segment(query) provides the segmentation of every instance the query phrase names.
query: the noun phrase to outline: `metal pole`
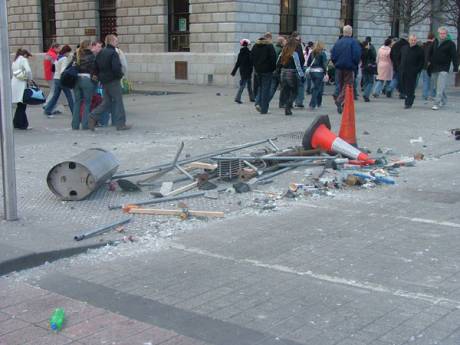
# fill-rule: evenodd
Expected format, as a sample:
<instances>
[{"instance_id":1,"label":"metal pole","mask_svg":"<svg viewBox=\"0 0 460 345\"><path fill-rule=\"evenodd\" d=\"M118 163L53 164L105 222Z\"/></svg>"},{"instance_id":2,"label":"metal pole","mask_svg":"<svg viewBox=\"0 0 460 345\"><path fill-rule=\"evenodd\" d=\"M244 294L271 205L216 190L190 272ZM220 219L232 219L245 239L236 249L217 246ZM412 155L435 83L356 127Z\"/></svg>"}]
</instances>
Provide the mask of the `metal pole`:
<instances>
[{"instance_id":1,"label":"metal pole","mask_svg":"<svg viewBox=\"0 0 460 345\"><path fill-rule=\"evenodd\" d=\"M17 201L16 186L15 163L14 144L12 122L12 99L10 79L10 63L8 39L7 8L5 0L0 0L0 118L2 165L2 173L4 201L4 216L7 221L17 220Z\"/></svg>"}]
</instances>

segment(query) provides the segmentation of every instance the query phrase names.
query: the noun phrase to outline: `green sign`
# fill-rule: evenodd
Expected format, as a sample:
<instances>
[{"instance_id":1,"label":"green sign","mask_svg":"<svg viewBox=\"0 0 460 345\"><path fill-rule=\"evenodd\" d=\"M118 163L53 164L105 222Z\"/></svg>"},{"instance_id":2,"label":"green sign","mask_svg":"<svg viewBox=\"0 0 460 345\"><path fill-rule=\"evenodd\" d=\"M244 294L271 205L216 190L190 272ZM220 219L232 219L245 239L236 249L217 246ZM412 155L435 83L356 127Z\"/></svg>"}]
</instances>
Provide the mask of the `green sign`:
<instances>
[{"instance_id":1,"label":"green sign","mask_svg":"<svg viewBox=\"0 0 460 345\"><path fill-rule=\"evenodd\" d=\"M186 18L179 18L179 23L178 21L179 27L179 31L183 32L187 31L186 26L187 28L187 22Z\"/></svg>"}]
</instances>

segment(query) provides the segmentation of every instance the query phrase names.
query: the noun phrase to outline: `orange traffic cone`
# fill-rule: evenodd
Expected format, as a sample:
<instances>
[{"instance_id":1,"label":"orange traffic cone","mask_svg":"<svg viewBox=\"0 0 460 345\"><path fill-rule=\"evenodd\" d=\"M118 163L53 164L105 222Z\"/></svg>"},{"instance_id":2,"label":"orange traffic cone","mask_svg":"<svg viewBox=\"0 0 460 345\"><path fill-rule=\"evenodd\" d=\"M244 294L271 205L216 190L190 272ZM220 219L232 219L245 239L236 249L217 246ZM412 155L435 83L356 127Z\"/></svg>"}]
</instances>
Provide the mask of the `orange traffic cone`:
<instances>
[{"instance_id":1,"label":"orange traffic cone","mask_svg":"<svg viewBox=\"0 0 460 345\"><path fill-rule=\"evenodd\" d=\"M344 108L343 110L341 124L339 132L339 137L348 143L356 147L357 147L356 131L355 126L355 112L353 90L352 85L346 85L345 96Z\"/></svg>"},{"instance_id":2,"label":"orange traffic cone","mask_svg":"<svg viewBox=\"0 0 460 345\"><path fill-rule=\"evenodd\" d=\"M344 156L355 160L364 161L370 164L374 164L376 160L369 159L369 156L346 142L342 139L338 137L334 133L330 131L331 127L329 117L326 115L317 116L305 133L303 138L302 145L306 150L319 148L328 152L333 152L341 154Z\"/></svg>"}]
</instances>

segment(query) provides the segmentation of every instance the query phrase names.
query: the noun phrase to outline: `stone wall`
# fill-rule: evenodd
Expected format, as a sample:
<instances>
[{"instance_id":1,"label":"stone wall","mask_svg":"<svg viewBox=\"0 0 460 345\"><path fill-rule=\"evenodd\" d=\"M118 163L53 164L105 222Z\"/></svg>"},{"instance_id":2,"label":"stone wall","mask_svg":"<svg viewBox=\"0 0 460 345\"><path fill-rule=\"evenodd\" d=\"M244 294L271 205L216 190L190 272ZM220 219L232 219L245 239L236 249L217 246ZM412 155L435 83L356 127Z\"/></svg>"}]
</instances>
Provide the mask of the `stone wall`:
<instances>
[{"instance_id":1,"label":"stone wall","mask_svg":"<svg viewBox=\"0 0 460 345\"><path fill-rule=\"evenodd\" d=\"M234 51L239 51L239 46L238 42L242 38L248 38L254 42L266 32L272 32L275 40L280 27L280 0L249 0L242 2L236 2L236 9L235 19L236 27L236 42L234 46Z\"/></svg>"},{"instance_id":2,"label":"stone wall","mask_svg":"<svg viewBox=\"0 0 460 345\"><path fill-rule=\"evenodd\" d=\"M15 52L18 48L25 48L32 52L43 51L43 46L41 20L41 13L40 0L7 0L8 24L8 31L10 50L11 52Z\"/></svg>"},{"instance_id":3,"label":"stone wall","mask_svg":"<svg viewBox=\"0 0 460 345\"><path fill-rule=\"evenodd\" d=\"M119 36L120 45L123 50L134 53L141 53L164 52L168 50L168 39L167 34L168 30L167 13L167 0L117 0L117 32Z\"/></svg>"},{"instance_id":4,"label":"stone wall","mask_svg":"<svg viewBox=\"0 0 460 345\"><path fill-rule=\"evenodd\" d=\"M339 35L340 7L340 1L334 0L299 0L298 5L298 30L300 33L304 42L322 40L325 44L327 49L331 49Z\"/></svg>"},{"instance_id":5,"label":"stone wall","mask_svg":"<svg viewBox=\"0 0 460 345\"><path fill-rule=\"evenodd\" d=\"M95 0L55 0L56 24L56 28L57 42L61 44L68 44L75 46L85 39L95 40L98 35L98 13ZM92 31L93 34L87 34Z\"/></svg>"}]
</instances>

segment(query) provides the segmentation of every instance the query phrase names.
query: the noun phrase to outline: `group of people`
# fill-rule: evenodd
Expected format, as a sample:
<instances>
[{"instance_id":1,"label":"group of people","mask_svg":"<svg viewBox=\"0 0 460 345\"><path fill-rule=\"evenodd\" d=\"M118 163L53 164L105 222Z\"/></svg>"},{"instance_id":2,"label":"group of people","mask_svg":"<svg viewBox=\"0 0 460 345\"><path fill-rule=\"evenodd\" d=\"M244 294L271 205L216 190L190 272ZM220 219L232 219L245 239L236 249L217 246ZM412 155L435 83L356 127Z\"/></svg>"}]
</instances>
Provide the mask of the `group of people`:
<instances>
[{"instance_id":1,"label":"group of people","mask_svg":"<svg viewBox=\"0 0 460 345\"><path fill-rule=\"evenodd\" d=\"M54 42L45 55L43 63L45 81L49 83L50 91L43 107L44 114L50 118L61 112L55 109L62 91L64 92L72 115L71 126L73 130L94 130L97 125L106 125L111 114L113 125L119 130L126 130L132 127L126 124L126 116L123 102L121 80L127 69L126 57L118 47L118 39L116 35L106 35L104 48L104 42L84 40L77 47L76 51L72 55L72 48L68 45L61 46ZM28 84L33 78L31 69L28 60L32 55L25 49L18 49L12 65L12 102L17 104L13 121L14 129L27 129L29 125L26 113L27 106L24 102L23 96ZM62 77L72 67L77 75L75 81L72 86L67 86L62 81ZM93 98L98 93L102 93L102 100L99 105L93 108L91 107Z\"/></svg>"},{"instance_id":2,"label":"group of people","mask_svg":"<svg viewBox=\"0 0 460 345\"><path fill-rule=\"evenodd\" d=\"M324 84L333 79L336 85L333 95L339 114L343 110L346 86L350 86L354 92L354 98L358 100L358 89L362 89L362 97L365 102L370 102L371 95L376 98L383 94L391 98L395 90L399 90L399 97L404 100L404 108L408 109L412 107L415 97L415 90L420 78L423 84L422 99L433 101L432 110L438 110L447 103L446 90L449 72L452 64L454 72L458 72L458 58L455 44L451 39L445 27L440 27L436 36L430 32L426 41L421 45L414 34L408 35L404 34L399 38L388 37L377 52L369 36L361 43L353 37L353 28L347 25L342 28L342 33L329 54L322 41L303 43L298 33L294 32L288 37L280 36L276 43L272 43L272 36L269 32L257 40L250 51L250 42L247 38L240 41L241 48L231 75L235 76L239 68L241 78L239 88L235 97L235 102L242 103L241 98L243 91L247 86L250 101L255 103L256 109L262 114L268 114L269 105L280 85L279 107L285 109L285 115L292 115L293 106L303 108L305 93L311 94L309 111L321 107Z\"/></svg>"}]
</instances>

